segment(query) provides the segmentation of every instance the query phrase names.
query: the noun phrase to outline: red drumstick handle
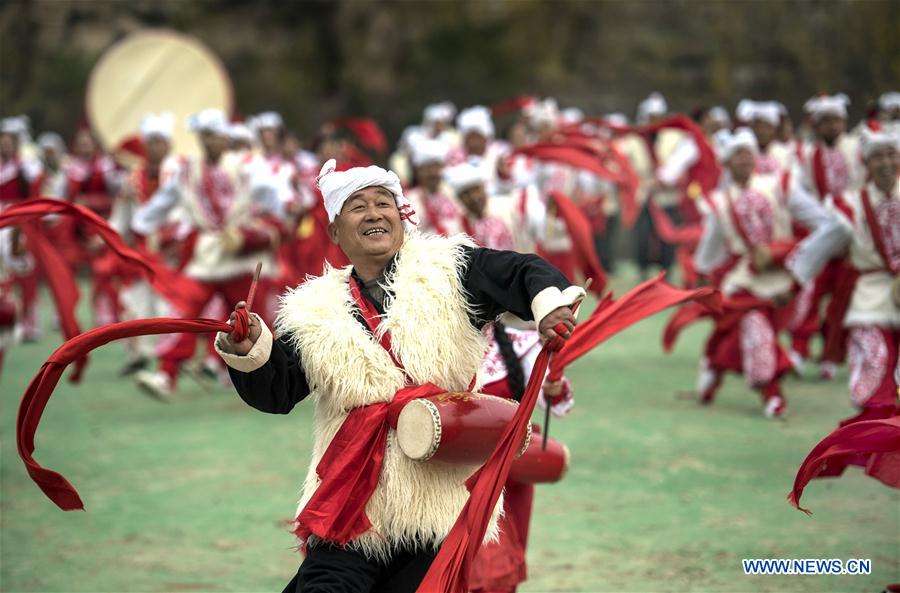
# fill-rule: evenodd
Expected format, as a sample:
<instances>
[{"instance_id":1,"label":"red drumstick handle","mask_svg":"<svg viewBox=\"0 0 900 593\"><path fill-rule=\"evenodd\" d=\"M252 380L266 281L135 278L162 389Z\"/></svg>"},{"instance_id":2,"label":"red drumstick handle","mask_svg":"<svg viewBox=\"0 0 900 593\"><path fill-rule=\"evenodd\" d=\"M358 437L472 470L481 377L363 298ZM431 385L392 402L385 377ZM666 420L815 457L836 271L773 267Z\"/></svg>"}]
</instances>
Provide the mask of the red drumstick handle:
<instances>
[{"instance_id":1,"label":"red drumstick handle","mask_svg":"<svg viewBox=\"0 0 900 593\"><path fill-rule=\"evenodd\" d=\"M252 309L252 307L260 276L262 267L262 261L259 261L257 264L252 282L249 290L248 297L246 303L246 308L249 313Z\"/></svg>"}]
</instances>

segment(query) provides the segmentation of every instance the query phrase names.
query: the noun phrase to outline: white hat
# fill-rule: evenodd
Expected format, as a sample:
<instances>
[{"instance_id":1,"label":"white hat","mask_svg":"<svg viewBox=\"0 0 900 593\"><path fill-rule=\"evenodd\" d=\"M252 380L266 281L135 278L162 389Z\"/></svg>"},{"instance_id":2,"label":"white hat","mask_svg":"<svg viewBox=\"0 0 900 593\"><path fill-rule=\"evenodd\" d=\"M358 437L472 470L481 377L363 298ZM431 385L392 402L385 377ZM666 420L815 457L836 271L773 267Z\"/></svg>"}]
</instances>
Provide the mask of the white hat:
<instances>
[{"instance_id":1,"label":"white hat","mask_svg":"<svg viewBox=\"0 0 900 593\"><path fill-rule=\"evenodd\" d=\"M610 124L618 126L623 126L628 125L628 117L624 113L618 112L614 112L603 115L603 119Z\"/></svg>"},{"instance_id":2,"label":"white hat","mask_svg":"<svg viewBox=\"0 0 900 593\"><path fill-rule=\"evenodd\" d=\"M714 134L713 141L716 147L720 162L727 162L735 153L738 149L747 149L756 154L758 153L758 144L755 135L749 128L741 127L732 132L726 129L720 130Z\"/></svg>"},{"instance_id":3,"label":"white hat","mask_svg":"<svg viewBox=\"0 0 900 593\"><path fill-rule=\"evenodd\" d=\"M657 92L653 92L643 101L639 104L637 112L637 119L639 123L646 123L651 116L658 116L665 115L668 111L668 105L663 95Z\"/></svg>"},{"instance_id":4,"label":"white hat","mask_svg":"<svg viewBox=\"0 0 900 593\"><path fill-rule=\"evenodd\" d=\"M249 125L252 130L256 132L263 128L279 128L283 127L283 121L282 117L278 112L272 111L265 111L249 119Z\"/></svg>"},{"instance_id":5,"label":"white hat","mask_svg":"<svg viewBox=\"0 0 900 593\"><path fill-rule=\"evenodd\" d=\"M145 116L141 123L140 132L141 136L146 139L151 136L159 136L171 140L174 130L174 116L168 112L164 112L159 114L150 113Z\"/></svg>"},{"instance_id":6,"label":"white hat","mask_svg":"<svg viewBox=\"0 0 900 593\"><path fill-rule=\"evenodd\" d=\"M256 139L253 131L244 123L238 122L230 124L228 132L229 138L234 141L244 141L252 144Z\"/></svg>"},{"instance_id":7,"label":"white hat","mask_svg":"<svg viewBox=\"0 0 900 593\"><path fill-rule=\"evenodd\" d=\"M45 132L38 137L37 142L38 147L43 150L50 148L54 149L59 154L64 154L66 151L65 144L61 136L54 132Z\"/></svg>"},{"instance_id":8,"label":"white hat","mask_svg":"<svg viewBox=\"0 0 900 593\"><path fill-rule=\"evenodd\" d=\"M893 91L895 92L888 92L884 93L879 97L878 102L879 109L887 111L896 109L900 109L900 92Z\"/></svg>"},{"instance_id":9,"label":"white hat","mask_svg":"<svg viewBox=\"0 0 900 593\"><path fill-rule=\"evenodd\" d=\"M187 126L190 130L198 133L207 132L223 135L228 135L229 124L224 112L218 109L210 108L188 116L187 121Z\"/></svg>"},{"instance_id":10,"label":"white hat","mask_svg":"<svg viewBox=\"0 0 900 593\"><path fill-rule=\"evenodd\" d=\"M464 136L471 132L475 132L491 139L494 135L494 127L490 111L487 107L479 105L467 108L460 113L457 119L457 127L460 133Z\"/></svg>"},{"instance_id":11,"label":"white hat","mask_svg":"<svg viewBox=\"0 0 900 593\"><path fill-rule=\"evenodd\" d=\"M570 108L563 109L560 114L560 120L563 125L572 125L580 123L584 120L584 112L580 109L576 107L568 107Z\"/></svg>"},{"instance_id":12,"label":"white hat","mask_svg":"<svg viewBox=\"0 0 900 593\"><path fill-rule=\"evenodd\" d=\"M13 134L17 136L26 136L30 130L30 120L28 116L23 114L17 116L0 119L0 133L7 134Z\"/></svg>"},{"instance_id":13,"label":"white hat","mask_svg":"<svg viewBox=\"0 0 900 593\"><path fill-rule=\"evenodd\" d=\"M826 116L833 116L845 119L847 118L847 107L850 102L848 97L843 94L837 94L835 95L826 95L814 97L808 100L804 106L805 111L812 117L813 121L817 121Z\"/></svg>"},{"instance_id":14,"label":"white hat","mask_svg":"<svg viewBox=\"0 0 900 593\"><path fill-rule=\"evenodd\" d=\"M411 158L414 166L417 167L430 163L438 163L443 165L446 161L449 152L449 148L447 144L439 140L419 137L412 143L411 148L412 154Z\"/></svg>"},{"instance_id":15,"label":"white hat","mask_svg":"<svg viewBox=\"0 0 900 593\"><path fill-rule=\"evenodd\" d=\"M738 105L736 111L736 116L741 122L748 123L755 121L763 121L775 126L779 126L784 107L780 103L773 101L760 102L744 99Z\"/></svg>"},{"instance_id":16,"label":"white hat","mask_svg":"<svg viewBox=\"0 0 900 593\"><path fill-rule=\"evenodd\" d=\"M864 159L867 159L878 150L888 147L892 147L896 150L900 150L900 138L895 134L890 134L883 131L875 132L864 128L861 138L861 148Z\"/></svg>"},{"instance_id":17,"label":"white hat","mask_svg":"<svg viewBox=\"0 0 900 593\"><path fill-rule=\"evenodd\" d=\"M541 101L535 101L526 106L523 110L531 125L535 127L545 125L556 125L560 116L558 105L555 99L551 98L546 98Z\"/></svg>"},{"instance_id":18,"label":"white hat","mask_svg":"<svg viewBox=\"0 0 900 593\"><path fill-rule=\"evenodd\" d=\"M377 166L359 167L352 168L345 171L336 171L336 159L329 159L321 168L317 181L317 185L323 196L325 206L330 222L334 221L348 198L361 189L374 186L386 188L394 197L402 219L413 225L418 225L416 214L409 201L403 194L399 178L394 172L383 169Z\"/></svg>"},{"instance_id":19,"label":"white hat","mask_svg":"<svg viewBox=\"0 0 900 593\"><path fill-rule=\"evenodd\" d=\"M429 123L442 122L451 123L456 113L456 106L451 102L446 101L429 105L424 109L423 116L423 122L427 124Z\"/></svg>"},{"instance_id":20,"label":"white hat","mask_svg":"<svg viewBox=\"0 0 900 593\"><path fill-rule=\"evenodd\" d=\"M457 195L458 194L476 185L486 183L484 168L478 167L476 162L470 161L447 168L444 172L444 179Z\"/></svg>"},{"instance_id":21,"label":"white hat","mask_svg":"<svg viewBox=\"0 0 900 593\"><path fill-rule=\"evenodd\" d=\"M731 119L727 111L724 107L720 106L713 106L708 113L712 120L724 124L722 125L731 126Z\"/></svg>"}]
</instances>

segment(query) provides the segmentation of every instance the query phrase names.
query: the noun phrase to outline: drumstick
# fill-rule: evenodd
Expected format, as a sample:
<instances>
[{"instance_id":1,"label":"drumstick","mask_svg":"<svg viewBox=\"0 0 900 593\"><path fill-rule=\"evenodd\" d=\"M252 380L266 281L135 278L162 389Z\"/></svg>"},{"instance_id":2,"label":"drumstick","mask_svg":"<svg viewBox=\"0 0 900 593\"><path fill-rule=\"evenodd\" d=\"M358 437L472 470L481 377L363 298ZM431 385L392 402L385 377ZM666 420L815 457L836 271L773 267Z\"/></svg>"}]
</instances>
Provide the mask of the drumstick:
<instances>
[{"instance_id":1,"label":"drumstick","mask_svg":"<svg viewBox=\"0 0 900 593\"><path fill-rule=\"evenodd\" d=\"M551 403L549 398L545 393L545 402L546 406L545 409L544 428L542 436L542 450L546 451L547 443L549 432L550 415ZM592 278L587 278L584 287L585 293L592 283ZM573 314L576 313L581 303L581 300L572 306ZM559 323L554 329L561 337L562 333L557 328L563 324Z\"/></svg>"},{"instance_id":2,"label":"drumstick","mask_svg":"<svg viewBox=\"0 0 900 593\"><path fill-rule=\"evenodd\" d=\"M249 291L245 307L248 313L251 311L262 267L262 261L259 261L257 264L252 282Z\"/></svg>"}]
</instances>

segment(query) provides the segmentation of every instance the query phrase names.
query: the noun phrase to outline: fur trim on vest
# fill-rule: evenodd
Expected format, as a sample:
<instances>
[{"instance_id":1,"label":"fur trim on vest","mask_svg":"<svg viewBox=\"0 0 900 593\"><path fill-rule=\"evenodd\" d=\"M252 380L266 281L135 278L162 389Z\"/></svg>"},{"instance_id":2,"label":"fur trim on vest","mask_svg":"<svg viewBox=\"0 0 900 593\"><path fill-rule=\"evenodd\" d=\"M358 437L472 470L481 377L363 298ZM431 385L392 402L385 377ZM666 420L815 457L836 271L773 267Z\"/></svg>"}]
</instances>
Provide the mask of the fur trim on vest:
<instances>
[{"instance_id":1,"label":"fur trim on vest","mask_svg":"<svg viewBox=\"0 0 900 593\"><path fill-rule=\"evenodd\" d=\"M351 267L339 269L328 268L322 277L312 278L283 296L275 326L277 334L290 337L298 352L315 401L313 455L300 499L298 514L318 486L315 467L352 408L388 401L404 386L404 374L357 319L348 283ZM441 238L409 233L398 255L394 271L384 287L395 296L387 300L379 331L390 331L394 353L416 383L432 382L449 391L465 391L479 368L486 350L486 336L470 324L470 311L458 272L464 264L463 245L472 245L466 237ZM365 509L373 527L348 545L371 557L386 558L398 547L427 547L436 549L447 535L469 496L463 482L475 471L476 467L413 461L400 452L395 431L389 429L384 466L377 486ZM496 537L496 520L489 526L489 537Z\"/></svg>"}]
</instances>

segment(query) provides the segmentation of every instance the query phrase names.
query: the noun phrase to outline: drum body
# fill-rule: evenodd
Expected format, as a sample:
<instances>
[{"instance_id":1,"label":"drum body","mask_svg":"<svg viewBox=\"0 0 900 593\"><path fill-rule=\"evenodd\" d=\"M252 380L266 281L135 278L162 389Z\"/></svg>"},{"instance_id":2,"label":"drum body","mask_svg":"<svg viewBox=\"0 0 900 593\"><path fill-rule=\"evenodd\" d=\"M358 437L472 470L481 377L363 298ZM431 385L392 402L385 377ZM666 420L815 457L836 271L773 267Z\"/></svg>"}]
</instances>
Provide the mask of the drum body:
<instances>
[{"instance_id":1,"label":"drum body","mask_svg":"<svg viewBox=\"0 0 900 593\"><path fill-rule=\"evenodd\" d=\"M512 463L508 479L523 483L554 483L560 481L565 475L568 469L570 461L570 452L564 444L552 438L548 438L546 450L542 449L542 438L539 434L534 436L523 454Z\"/></svg>"},{"instance_id":2,"label":"drum body","mask_svg":"<svg viewBox=\"0 0 900 593\"><path fill-rule=\"evenodd\" d=\"M105 150L113 151L138 137L142 119L149 113L169 112L174 116L175 124L172 140L172 154L199 155L202 151L196 135L189 131L184 123L187 116L207 108L218 108L230 115L233 108L233 90L231 81L219 57L196 38L168 29L144 29L128 35L107 49L92 70L88 83L85 101L86 117Z\"/></svg>"},{"instance_id":3,"label":"drum body","mask_svg":"<svg viewBox=\"0 0 900 593\"><path fill-rule=\"evenodd\" d=\"M460 392L454 392L413 400L405 406L399 415L396 428L400 449L411 459L422 461L432 459L443 462L478 465L483 464L494 450L507 426L516 413L518 404L513 401L485 394ZM530 426L518 455L523 452L530 442Z\"/></svg>"}]
</instances>

